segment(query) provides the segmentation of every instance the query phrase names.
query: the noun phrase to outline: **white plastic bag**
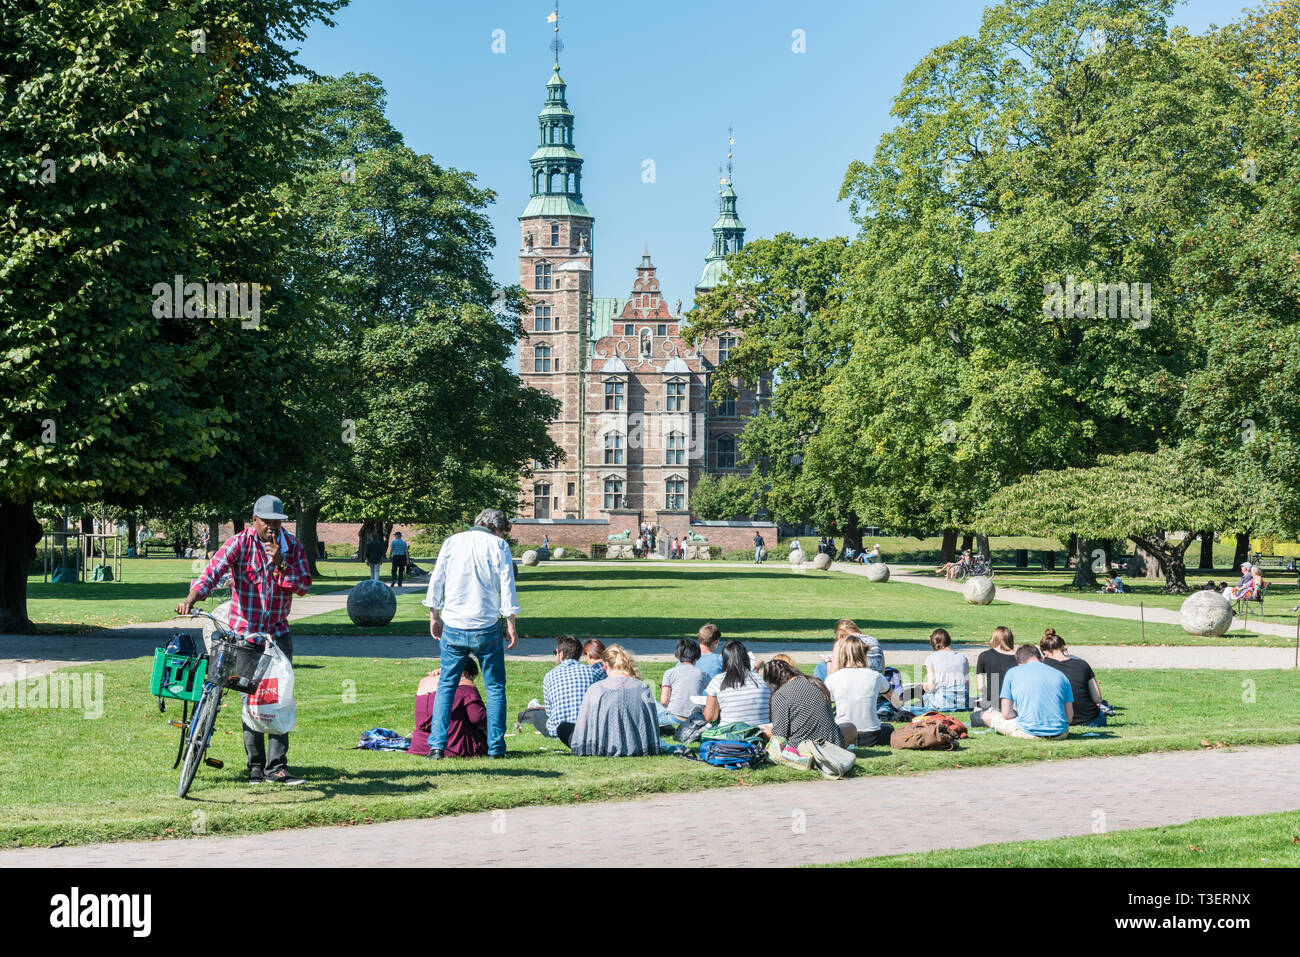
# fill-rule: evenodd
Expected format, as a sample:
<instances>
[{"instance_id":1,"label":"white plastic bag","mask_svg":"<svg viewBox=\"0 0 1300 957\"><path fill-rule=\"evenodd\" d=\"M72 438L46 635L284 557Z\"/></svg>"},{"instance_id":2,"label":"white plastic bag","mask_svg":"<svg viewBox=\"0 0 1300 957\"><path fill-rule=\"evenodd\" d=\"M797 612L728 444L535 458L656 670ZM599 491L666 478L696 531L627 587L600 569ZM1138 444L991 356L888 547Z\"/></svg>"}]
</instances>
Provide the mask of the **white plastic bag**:
<instances>
[{"instance_id":1,"label":"white plastic bag","mask_svg":"<svg viewBox=\"0 0 1300 957\"><path fill-rule=\"evenodd\" d=\"M269 659L268 669L255 693L243 695L243 719L246 726L260 733L277 734L286 734L294 729L296 722L293 667L284 652L272 640L264 653Z\"/></svg>"}]
</instances>

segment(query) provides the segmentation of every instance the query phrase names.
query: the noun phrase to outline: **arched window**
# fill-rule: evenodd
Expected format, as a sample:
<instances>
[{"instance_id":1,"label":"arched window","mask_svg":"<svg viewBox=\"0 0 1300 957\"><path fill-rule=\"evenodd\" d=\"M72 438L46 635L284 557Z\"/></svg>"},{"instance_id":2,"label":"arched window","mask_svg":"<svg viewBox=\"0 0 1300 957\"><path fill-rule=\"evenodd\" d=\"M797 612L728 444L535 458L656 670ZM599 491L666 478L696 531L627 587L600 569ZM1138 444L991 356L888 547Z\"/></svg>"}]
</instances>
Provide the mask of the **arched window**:
<instances>
[{"instance_id":1,"label":"arched window","mask_svg":"<svg viewBox=\"0 0 1300 957\"><path fill-rule=\"evenodd\" d=\"M623 494L623 482L620 478L609 477L604 482L604 509L611 509L625 507L625 502Z\"/></svg>"},{"instance_id":2,"label":"arched window","mask_svg":"<svg viewBox=\"0 0 1300 957\"><path fill-rule=\"evenodd\" d=\"M735 469L735 440L733 435L726 434L718 436L716 444L716 469Z\"/></svg>"},{"instance_id":3,"label":"arched window","mask_svg":"<svg viewBox=\"0 0 1300 957\"><path fill-rule=\"evenodd\" d=\"M534 518L550 518L550 498L551 488L549 483L536 483L533 488L534 496Z\"/></svg>"},{"instance_id":4,"label":"arched window","mask_svg":"<svg viewBox=\"0 0 1300 957\"><path fill-rule=\"evenodd\" d=\"M685 465L686 436L679 432L670 432L667 437L666 443L665 464L672 465Z\"/></svg>"},{"instance_id":5,"label":"arched window","mask_svg":"<svg viewBox=\"0 0 1300 957\"><path fill-rule=\"evenodd\" d=\"M681 510L685 508L685 482L680 476L670 476L665 482L665 508L671 510Z\"/></svg>"},{"instance_id":6,"label":"arched window","mask_svg":"<svg viewBox=\"0 0 1300 957\"><path fill-rule=\"evenodd\" d=\"M609 432L604 437L604 465L622 465L624 460L623 456L624 436L617 432Z\"/></svg>"},{"instance_id":7,"label":"arched window","mask_svg":"<svg viewBox=\"0 0 1300 957\"><path fill-rule=\"evenodd\" d=\"M678 379L667 381L666 388L666 412L681 412L686 410L687 395L686 391L687 385L685 381Z\"/></svg>"},{"instance_id":8,"label":"arched window","mask_svg":"<svg viewBox=\"0 0 1300 957\"><path fill-rule=\"evenodd\" d=\"M640 354L647 358L652 356L652 339L648 329L643 329L640 338Z\"/></svg>"},{"instance_id":9,"label":"arched window","mask_svg":"<svg viewBox=\"0 0 1300 957\"><path fill-rule=\"evenodd\" d=\"M551 267L549 263L537 263L535 266L535 289L540 290L549 290L551 287Z\"/></svg>"},{"instance_id":10,"label":"arched window","mask_svg":"<svg viewBox=\"0 0 1300 957\"><path fill-rule=\"evenodd\" d=\"M534 362L534 372L550 372L552 367L552 362L551 357L552 351L550 347L545 345L539 345L534 350L535 355Z\"/></svg>"}]
</instances>

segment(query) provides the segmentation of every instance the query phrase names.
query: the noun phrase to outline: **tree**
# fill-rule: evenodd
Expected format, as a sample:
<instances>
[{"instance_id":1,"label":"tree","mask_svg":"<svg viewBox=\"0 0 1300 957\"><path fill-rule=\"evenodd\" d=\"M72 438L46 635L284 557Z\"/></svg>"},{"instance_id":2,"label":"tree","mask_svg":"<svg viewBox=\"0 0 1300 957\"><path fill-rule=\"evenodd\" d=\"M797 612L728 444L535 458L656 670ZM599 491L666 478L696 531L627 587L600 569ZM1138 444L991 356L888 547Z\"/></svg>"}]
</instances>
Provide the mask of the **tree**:
<instances>
[{"instance_id":1,"label":"tree","mask_svg":"<svg viewBox=\"0 0 1300 957\"><path fill-rule=\"evenodd\" d=\"M715 477L706 474L702 476L691 493L689 505L695 516L704 521L748 520L753 516L756 507L754 489L745 477L733 475Z\"/></svg>"},{"instance_id":2,"label":"tree","mask_svg":"<svg viewBox=\"0 0 1300 957\"><path fill-rule=\"evenodd\" d=\"M989 534L1078 535L1082 541L1124 537L1155 557L1165 575L1165 593L1186 593L1184 554L1197 537L1197 529L1239 527L1244 500L1237 492L1220 484L1221 475L1174 449L1157 452L1101 457L1097 466L1038 472L992 494L977 518L977 526ZM1184 532L1181 541L1165 537L1169 531ZM1086 546L1081 546L1080 555L1086 558Z\"/></svg>"},{"instance_id":3,"label":"tree","mask_svg":"<svg viewBox=\"0 0 1300 957\"><path fill-rule=\"evenodd\" d=\"M7 212L0 226L0 392L7 398L0 411L0 631L30 631L25 596L27 565L39 532L32 503L99 500L120 504L194 500L232 476L277 474L296 453L292 439L270 442L286 411L281 395L294 389L295 339L309 321L296 301L282 296L274 265L283 262L290 231L272 191L288 164L295 129L276 90L298 67L288 46L342 5L341 0L231 0L180 5L105 4L83 0L15 0L0 10L0 203ZM214 309L206 283L240 283L248 307L260 291L260 314L234 316ZM182 303L166 293L177 275L183 276Z\"/></svg>"},{"instance_id":4,"label":"tree","mask_svg":"<svg viewBox=\"0 0 1300 957\"><path fill-rule=\"evenodd\" d=\"M1010 0L987 9L978 36L960 38L929 53L907 77L893 108L900 125L884 137L872 164L851 163L841 194L862 226L843 294L853 353L827 388L824 425L808 444L806 468L852 488L855 509L900 527L969 528L985 497L1022 476L1046 469L1090 466L1102 454L1153 450L1174 426L1185 374L1196 351L1185 306L1170 291L1177 236L1245 187L1223 170L1241 152L1240 95L1223 64L1164 21L1174 5L1164 0Z\"/></svg>"}]
</instances>

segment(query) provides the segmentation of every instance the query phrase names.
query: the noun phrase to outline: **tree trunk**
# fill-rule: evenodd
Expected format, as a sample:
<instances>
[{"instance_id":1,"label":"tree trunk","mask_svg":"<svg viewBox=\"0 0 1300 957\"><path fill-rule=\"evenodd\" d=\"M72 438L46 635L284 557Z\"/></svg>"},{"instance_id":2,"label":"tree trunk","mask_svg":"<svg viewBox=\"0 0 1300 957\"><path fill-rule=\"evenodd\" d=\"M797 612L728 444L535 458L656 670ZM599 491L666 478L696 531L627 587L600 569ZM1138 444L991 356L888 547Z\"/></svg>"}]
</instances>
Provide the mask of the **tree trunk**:
<instances>
[{"instance_id":1,"label":"tree trunk","mask_svg":"<svg viewBox=\"0 0 1300 957\"><path fill-rule=\"evenodd\" d=\"M957 537L957 531L954 529L945 529L942 538L940 563L949 563L955 560Z\"/></svg>"},{"instance_id":2,"label":"tree trunk","mask_svg":"<svg viewBox=\"0 0 1300 957\"><path fill-rule=\"evenodd\" d=\"M1070 539L1076 550L1074 556L1074 577L1072 583L1073 587L1095 589L1098 583L1088 540L1079 536L1071 535Z\"/></svg>"},{"instance_id":3,"label":"tree trunk","mask_svg":"<svg viewBox=\"0 0 1300 957\"><path fill-rule=\"evenodd\" d=\"M318 532L317 527L320 511L320 505L304 506L300 500L297 514L296 531L296 536L306 551L309 568L313 578L317 578L321 575L318 566Z\"/></svg>"},{"instance_id":4,"label":"tree trunk","mask_svg":"<svg viewBox=\"0 0 1300 957\"><path fill-rule=\"evenodd\" d=\"M355 558L359 560L364 560L364 548L372 535L379 536L384 532L384 524L382 520L369 518L362 521L358 534L358 549Z\"/></svg>"},{"instance_id":5,"label":"tree trunk","mask_svg":"<svg viewBox=\"0 0 1300 957\"><path fill-rule=\"evenodd\" d=\"M992 555L987 535L977 532L974 536L976 550L987 558L992 562Z\"/></svg>"},{"instance_id":6,"label":"tree trunk","mask_svg":"<svg viewBox=\"0 0 1300 957\"><path fill-rule=\"evenodd\" d=\"M18 503L0 500L0 633L29 634L35 629L28 616L26 591L28 569L37 552L36 543L40 541L43 529L34 516L33 503L29 501Z\"/></svg>"},{"instance_id":7,"label":"tree trunk","mask_svg":"<svg viewBox=\"0 0 1300 957\"><path fill-rule=\"evenodd\" d=\"M1183 594L1189 591L1186 581L1185 554L1195 537L1194 533L1188 533L1181 542L1173 543L1168 542L1162 533L1156 533L1157 537L1147 537L1129 536L1135 547L1135 558L1140 554L1144 556L1147 572L1146 577L1164 577L1166 583L1161 591L1165 594Z\"/></svg>"},{"instance_id":8,"label":"tree trunk","mask_svg":"<svg viewBox=\"0 0 1300 957\"><path fill-rule=\"evenodd\" d=\"M1249 533L1242 533L1238 532L1236 535L1236 542L1233 561L1231 570L1235 572L1240 569L1240 565L1248 561L1251 550Z\"/></svg>"},{"instance_id":9,"label":"tree trunk","mask_svg":"<svg viewBox=\"0 0 1300 957\"><path fill-rule=\"evenodd\" d=\"M974 544L973 538L973 534L969 532L964 532L962 538L961 549L963 553L968 550L972 549Z\"/></svg>"},{"instance_id":10,"label":"tree trunk","mask_svg":"<svg viewBox=\"0 0 1300 957\"><path fill-rule=\"evenodd\" d=\"M92 516L88 515L83 515L80 520L81 530L81 534L94 534L94 520Z\"/></svg>"},{"instance_id":11,"label":"tree trunk","mask_svg":"<svg viewBox=\"0 0 1300 957\"><path fill-rule=\"evenodd\" d=\"M1077 556L1078 542L1078 536L1073 534L1068 537L1066 545L1067 556L1065 568L1069 568L1076 565L1075 560Z\"/></svg>"},{"instance_id":12,"label":"tree trunk","mask_svg":"<svg viewBox=\"0 0 1300 957\"><path fill-rule=\"evenodd\" d=\"M1134 543L1134 552L1129 564L1128 571L1131 577L1159 578L1164 576L1164 570L1158 555L1145 548L1141 540L1136 538L1129 539Z\"/></svg>"},{"instance_id":13,"label":"tree trunk","mask_svg":"<svg viewBox=\"0 0 1300 957\"><path fill-rule=\"evenodd\" d=\"M1214 532L1201 532L1201 543L1199 563L1198 568L1201 570L1213 571L1214 567L1213 555L1214 537Z\"/></svg>"},{"instance_id":14,"label":"tree trunk","mask_svg":"<svg viewBox=\"0 0 1300 957\"><path fill-rule=\"evenodd\" d=\"M245 527L245 523L243 519L239 517L232 517L232 525L233 533L236 534L243 531Z\"/></svg>"},{"instance_id":15,"label":"tree trunk","mask_svg":"<svg viewBox=\"0 0 1300 957\"><path fill-rule=\"evenodd\" d=\"M843 534L843 544L846 549L851 546L857 553L862 551L862 537L859 517L856 512L850 511L845 524Z\"/></svg>"},{"instance_id":16,"label":"tree trunk","mask_svg":"<svg viewBox=\"0 0 1300 957\"><path fill-rule=\"evenodd\" d=\"M207 523L209 535L209 543L208 547L214 554L219 547L220 543L220 524L218 519L210 517Z\"/></svg>"},{"instance_id":17,"label":"tree trunk","mask_svg":"<svg viewBox=\"0 0 1300 957\"><path fill-rule=\"evenodd\" d=\"M126 517L127 523L127 548L132 549L136 548L137 542L137 516L135 512L129 512Z\"/></svg>"}]
</instances>

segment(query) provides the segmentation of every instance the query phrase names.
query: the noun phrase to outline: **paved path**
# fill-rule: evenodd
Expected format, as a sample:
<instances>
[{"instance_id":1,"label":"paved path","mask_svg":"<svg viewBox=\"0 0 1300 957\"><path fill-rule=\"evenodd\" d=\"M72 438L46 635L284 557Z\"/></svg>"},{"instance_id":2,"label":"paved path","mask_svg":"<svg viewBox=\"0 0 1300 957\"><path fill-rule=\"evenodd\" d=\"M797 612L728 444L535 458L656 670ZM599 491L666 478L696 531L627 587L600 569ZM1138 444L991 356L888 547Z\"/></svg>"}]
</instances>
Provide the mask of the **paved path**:
<instances>
[{"instance_id":1,"label":"paved path","mask_svg":"<svg viewBox=\"0 0 1300 957\"><path fill-rule=\"evenodd\" d=\"M501 866L788 866L977 845L1176 824L1199 818L1287 811L1300 807L1300 745L1084 759L930 772L913 776L883 776L734 788L726 791L726 827L699 808L717 794L669 794L642 800L517 809L370 825L283 830L242 837L214 837L0 852L0 867L142 867L245 866L254 859L272 866L317 867L364 866L416 867ZM917 813L926 807L942 809L940 813Z\"/></svg>"}]
</instances>

